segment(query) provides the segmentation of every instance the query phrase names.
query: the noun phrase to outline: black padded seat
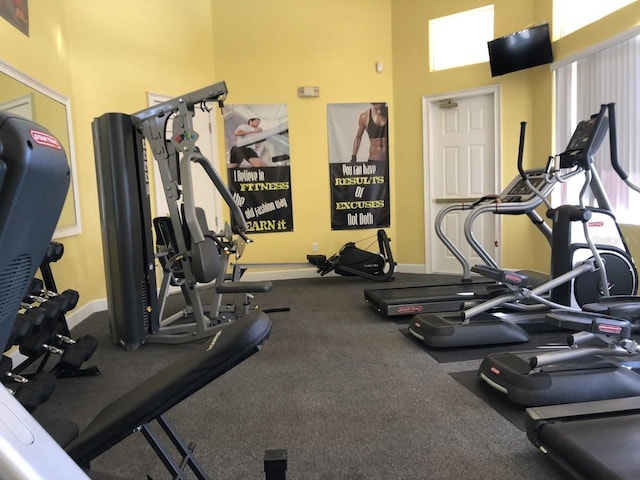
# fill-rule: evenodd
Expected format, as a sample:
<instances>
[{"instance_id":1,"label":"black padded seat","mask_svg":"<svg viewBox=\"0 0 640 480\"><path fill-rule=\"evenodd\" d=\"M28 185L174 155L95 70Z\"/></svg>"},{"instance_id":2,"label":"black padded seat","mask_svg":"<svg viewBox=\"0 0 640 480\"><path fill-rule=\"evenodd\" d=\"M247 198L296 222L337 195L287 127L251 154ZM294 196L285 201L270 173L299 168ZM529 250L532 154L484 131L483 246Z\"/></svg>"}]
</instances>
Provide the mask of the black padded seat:
<instances>
[{"instance_id":1,"label":"black padded seat","mask_svg":"<svg viewBox=\"0 0 640 480\"><path fill-rule=\"evenodd\" d=\"M219 330L205 342L179 360L155 374L103 409L87 427L65 449L74 460L82 466L88 466L89 462L134 432L139 427L159 418L164 413L259 350L260 346L271 332L271 322L264 312L255 309L245 316L233 322L219 326Z\"/></svg>"},{"instance_id":2,"label":"black padded seat","mask_svg":"<svg viewBox=\"0 0 640 480\"><path fill-rule=\"evenodd\" d=\"M226 281L215 287L217 293L226 294L251 293L266 293L270 291L273 286L272 282L250 282L240 281L234 282Z\"/></svg>"}]
</instances>

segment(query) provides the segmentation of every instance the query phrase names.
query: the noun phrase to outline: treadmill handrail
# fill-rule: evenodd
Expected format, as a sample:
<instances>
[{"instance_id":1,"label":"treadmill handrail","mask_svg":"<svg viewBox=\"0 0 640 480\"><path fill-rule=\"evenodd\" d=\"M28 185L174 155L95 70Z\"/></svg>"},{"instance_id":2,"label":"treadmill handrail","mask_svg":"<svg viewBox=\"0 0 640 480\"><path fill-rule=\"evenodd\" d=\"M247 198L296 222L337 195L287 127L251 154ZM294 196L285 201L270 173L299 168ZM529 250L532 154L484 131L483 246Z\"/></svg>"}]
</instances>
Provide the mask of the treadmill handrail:
<instances>
[{"instance_id":1,"label":"treadmill handrail","mask_svg":"<svg viewBox=\"0 0 640 480\"><path fill-rule=\"evenodd\" d=\"M514 196L510 193L521 177L517 176L496 198L496 201L491 203L479 203L480 199L474 199L474 202L461 201L447 206L439 211L434 222L435 233L452 255L456 258L463 268L463 281L471 280L470 264L459 249L446 235L443 229L444 217L452 211L462 211L471 210L475 212L480 209L500 214L527 214L549 242L551 238L551 229L534 210L542 203L537 195L533 195L526 201L505 201L503 200ZM496 262L474 237L472 233L468 237L465 230L465 236L471 247L476 252L486 265L499 268ZM541 188L548 196L556 182L550 183L546 175L546 169L537 168L525 171L526 175L542 177L544 184Z\"/></svg>"},{"instance_id":2,"label":"treadmill handrail","mask_svg":"<svg viewBox=\"0 0 640 480\"><path fill-rule=\"evenodd\" d=\"M610 347L586 347L582 346L578 348L570 348L554 351L547 351L539 355L532 356L529 360L530 368L535 369L563 362L570 361L595 355L620 356L627 356L631 355L628 351L617 345Z\"/></svg>"},{"instance_id":3,"label":"treadmill handrail","mask_svg":"<svg viewBox=\"0 0 640 480\"><path fill-rule=\"evenodd\" d=\"M535 195L528 200L520 202L506 202L481 205L473 209L466 219L464 226L464 233L466 240L486 265L496 268L501 268L482 246L473 233L473 224L479 216L485 213L491 213L500 215L505 214L525 214L533 210L542 204L542 198ZM539 191L545 196L550 194L555 185L555 182L547 182ZM542 222L535 225L542 231L545 238L550 239L550 232L545 232L545 225L548 229L548 224Z\"/></svg>"},{"instance_id":4,"label":"treadmill handrail","mask_svg":"<svg viewBox=\"0 0 640 480\"><path fill-rule=\"evenodd\" d=\"M447 237L442 227L444 223L444 217L449 213L453 211L462 211L472 209L474 204L462 202L447 206L439 211L434 222L434 229L436 234L440 240L461 265L463 269L463 281L469 281L471 277L470 263L455 244Z\"/></svg>"}]
</instances>

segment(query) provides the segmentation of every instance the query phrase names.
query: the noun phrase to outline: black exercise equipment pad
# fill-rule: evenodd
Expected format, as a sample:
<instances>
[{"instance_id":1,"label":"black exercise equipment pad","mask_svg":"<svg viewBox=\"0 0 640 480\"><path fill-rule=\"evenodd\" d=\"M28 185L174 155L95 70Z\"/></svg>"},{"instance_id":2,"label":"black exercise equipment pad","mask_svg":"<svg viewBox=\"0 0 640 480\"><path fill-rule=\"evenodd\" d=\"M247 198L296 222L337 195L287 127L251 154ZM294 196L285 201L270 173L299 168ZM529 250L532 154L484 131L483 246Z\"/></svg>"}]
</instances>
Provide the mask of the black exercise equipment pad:
<instances>
[{"instance_id":1,"label":"black exercise equipment pad","mask_svg":"<svg viewBox=\"0 0 640 480\"><path fill-rule=\"evenodd\" d=\"M553 457L560 461L562 465L586 479L640 479L640 463L637 458L640 441L640 415L612 416L545 424L539 427L538 440Z\"/></svg>"},{"instance_id":2,"label":"black exercise equipment pad","mask_svg":"<svg viewBox=\"0 0 640 480\"><path fill-rule=\"evenodd\" d=\"M65 449L73 459L81 465L86 464L118 443L135 431L136 427L152 421L259 350L259 346L269 336L271 329L271 322L265 312L254 310L245 316L231 323L225 324L205 342L168 367L163 369L104 408L78 437L71 442Z\"/></svg>"}]
</instances>

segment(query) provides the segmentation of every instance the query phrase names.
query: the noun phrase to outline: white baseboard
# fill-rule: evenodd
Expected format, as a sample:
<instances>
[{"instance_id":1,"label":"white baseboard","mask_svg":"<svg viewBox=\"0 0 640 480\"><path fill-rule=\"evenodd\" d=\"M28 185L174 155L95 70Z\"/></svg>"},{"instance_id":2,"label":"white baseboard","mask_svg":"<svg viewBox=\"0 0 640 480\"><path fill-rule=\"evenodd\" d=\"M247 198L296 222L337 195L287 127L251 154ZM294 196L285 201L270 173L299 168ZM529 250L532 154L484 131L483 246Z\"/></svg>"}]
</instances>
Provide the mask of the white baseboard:
<instances>
[{"instance_id":1,"label":"white baseboard","mask_svg":"<svg viewBox=\"0 0 640 480\"><path fill-rule=\"evenodd\" d=\"M76 309L71 313L66 315L66 320L68 325L70 329L80 324L84 320L94 313L108 310L107 309L107 301L105 297L101 299L93 300Z\"/></svg>"},{"instance_id":2,"label":"white baseboard","mask_svg":"<svg viewBox=\"0 0 640 480\"><path fill-rule=\"evenodd\" d=\"M248 281L269 281L319 277L315 267L307 267L305 268L295 268L279 270L260 271L256 270L252 271L248 270L243 276L243 280ZM106 297L88 302L65 316L70 329L78 325L84 320L94 313L108 310ZM425 266L420 264L398 264L395 271L399 273L410 273L421 274L425 273ZM170 289L170 293L177 293L181 290L177 287ZM337 276L332 271L328 276Z\"/></svg>"},{"instance_id":3,"label":"white baseboard","mask_svg":"<svg viewBox=\"0 0 640 480\"><path fill-rule=\"evenodd\" d=\"M242 280L249 281L267 281L282 280L319 277L315 267L304 267L302 268L282 269L266 270L262 271L258 270L247 270L242 277Z\"/></svg>"},{"instance_id":4,"label":"white baseboard","mask_svg":"<svg viewBox=\"0 0 640 480\"><path fill-rule=\"evenodd\" d=\"M319 277L315 267L308 267L306 268L298 268L277 270L257 271L249 269L243 276L243 280L252 281L264 281ZM425 274L426 268L424 264L398 264L395 269L395 272L402 273ZM326 276L338 276L332 272Z\"/></svg>"},{"instance_id":5,"label":"white baseboard","mask_svg":"<svg viewBox=\"0 0 640 480\"><path fill-rule=\"evenodd\" d=\"M303 268L296 268L277 270L267 270L263 271L257 270L252 271L248 270L243 276L243 280L248 281L269 281L319 277L315 267L307 267ZM105 297L88 302L65 316L69 328L72 329L94 313L105 311L107 310L107 301ZM404 273L425 274L425 265L419 264L397 264L395 271L399 273ZM16 346L4 354L11 357L15 367L28 358L21 354ZM177 287L170 289L170 293L177 293L181 290ZM333 271L327 276L337 276Z\"/></svg>"},{"instance_id":6,"label":"white baseboard","mask_svg":"<svg viewBox=\"0 0 640 480\"><path fill-rule=\"evenodd\" d=\"M422 264L397 264L395 271L399 273L425 274L427 273L426 269L426 265Z\"/></svg>"}]
</instances>

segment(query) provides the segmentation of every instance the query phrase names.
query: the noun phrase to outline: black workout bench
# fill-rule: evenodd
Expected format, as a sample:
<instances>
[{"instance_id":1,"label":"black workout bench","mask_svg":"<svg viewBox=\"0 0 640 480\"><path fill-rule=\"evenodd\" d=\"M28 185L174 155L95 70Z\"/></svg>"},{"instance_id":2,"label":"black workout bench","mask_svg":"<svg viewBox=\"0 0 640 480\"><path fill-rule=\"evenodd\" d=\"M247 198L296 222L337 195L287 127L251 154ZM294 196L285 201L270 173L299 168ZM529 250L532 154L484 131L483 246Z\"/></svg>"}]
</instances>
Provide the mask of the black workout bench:
<instances>
[{"instance_id":1,"label":"black workout bench","mask_svg":"<svg viewBox=\"0 0 640 480\"><path fill-rule=\"evenodd\" d=\"M178 435L164 416L167 411L258 351L271 331L271 322L264 312L254 310L247 315L231 323L219 325L217 332L199 346L171 365L163 369L104 408L87 427L71 441L61 441L66 452L83 468L89 469L90 462L133 433L140 431L152 447L174 479L183 479L187 468L199 479L209 478L193 455L192 450ZM182 457L180 462L175 461L150 426L155 420ZM61 439L60 432L51 431L54 438Z\"/></svg>"}]
</instances>

